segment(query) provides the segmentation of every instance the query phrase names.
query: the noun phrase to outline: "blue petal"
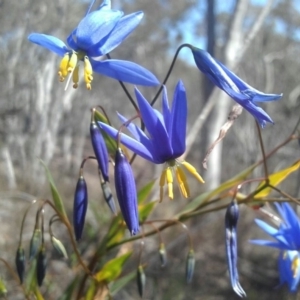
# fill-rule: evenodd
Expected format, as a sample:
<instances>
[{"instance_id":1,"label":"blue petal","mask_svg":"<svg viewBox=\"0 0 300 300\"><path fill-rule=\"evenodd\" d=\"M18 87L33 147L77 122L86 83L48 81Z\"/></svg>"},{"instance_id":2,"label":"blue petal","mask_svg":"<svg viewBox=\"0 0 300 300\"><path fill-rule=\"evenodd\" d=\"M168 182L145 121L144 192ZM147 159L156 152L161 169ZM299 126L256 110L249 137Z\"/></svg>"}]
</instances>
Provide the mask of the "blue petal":
<instances>
[{"instance_id":1,"label":"blue petal","mask_svg":"<svg viewBox=\"0 0 300 300\"><path fill-rule=\"evenodd\" d=\"M283 94L266 94L252 87L245 82L231 71L224 65L220 62L217 61L218 63L237 86L239 88L240 92L248 96L251 100L251 101L260 102L264 102L277 100L281 98Z\"/></svg>"},{"instance_id":2,"label":"blue petal","mask_svg":"<svg viewBox=\"0 0 300 300\"><path fill-rule=\"evenodd\" d=\"M150 153L148 149L141 143L132 138L125 134L121 133L121 143L123 144L131 150L147 160L155 162L153 159L152 153ZM116 139L118 138L118 130L106 124L101 122L97 122L100 127L108 134L113 138Z\"/></svg>"},{"instance_id":3,"label":"blue petal","mask_svg":"<svg viewBox=\"0 0 300 300\"><path fill-rule=\"evenodd\" d=\"M93 53L91 53L91 56L100 56L108 53L114 49L121 44L123 40L125 40L128 35L137 27L143 17L143 12L136 12L121 18L117 24L110 33L104 40L101 40L100 44L97 45L98 49L93 50Z\"/></svg>"},{"instance_id":4,"label":"blue petal","mask_svg":"<svg viewBox=\"0 0 300 300\"><path fill-rule=\"evenodd\" d=\"M173 153L169 136L166 130L165 125L162 119L162 116L159 118L149 103L137 89L135 89L135 92L138 104L142 119L150 136L153 143L156 154L161 160L161 163L165 162L173 158Z\"/></svg>"},{"instance_id":5,"label":"blue petal","mask_svg":"<svg viewBox=\"0 0 300 300\"><path fill-rule=\"evenodd\" d=\"M77 28L75 28L67 38L67 43L71 49L75 50L73 51L78 51L79 49L79 48L75 40L76 40L76 34Z\"/></svg>"},{"instance_id":6,"label":"blue petal","mask_svg":"<svg viewBox=\"0 0 300 300\"><path fill-rule=\"evenodd\" d=\"M62 56L69 51L67 47L64 42L63 42L59 39L53 36L42 34L37 33L33 33L28 36L28 40L49 50L59 55L60 56Z\"/></svg>"},{"instance_id":7,"label":"blue petal","mask_svg":"<svg viewBox=\"0 0 300 300\"><path fill-rule=\"evenodd\" d=\"M169 106L167 94L167 90L165 86L163 86L162 99L162 109L165 126L167 130L168 133L172 132L171 131L171 112Z\"/></svg>"},{"instance_id":8,"label":"blue petal","mask_svg":"<svg viewBox=\"0 0 300 300\"><path fill-rule=\"evenodd\" d=\"M111 1L109 0L103 0L102 4L99 6L98 10L107 9L111 9Z\"/></svg>"},{"instance_id":9,"label":"blue petal","mask_svg":"<svg viewBox=\"0 0 300 300\"><path fill-rule=\"evenodd\" d=\"M264 246L266 246L280 249L284 250L288 249L285 246L280 243L276 242L269 241L263 240L250 240L249 242L253 244Z\"/></svg>"},{"instance_id":10,"label":"blue petal","mask_svg":"<svg viewBox=\"0 0 300 300\"><path fill-rule=\"evenodd\" d=\"M175 89L172 106L171 116L172 122L171 128L171 132L169 132L174 155L178 157L184 153L186 145L185 143L186 135L187 113L187 102L185 89L182 81L179 81Z\"/></svg>"},{"instance_id":11,"label":"blue petal","mask_svg":"<svg viewBox=\"0 0 300 300\"><path fill-rule=\"evenodd\" d=\"M88 14L79 24L77 28L76 35L76 40L75 41L81 49L86 51L88 55L90 55L89 51L93 52L92 51L94 46L98 43L110 33L117 23L120 18L121 18L123 14L121 11L105 10L99 10Z\"/></svg>"},{"instance_id":12,"label":"blue petal","mask_svg":"<svg viewBox=\"0 0 300 300\"><path fill-rule=\"evenodd\" d=\"M137 141L141 143L152 153L153 147L152 143L143 131L137 126L133 123L131 122L127 125L126 126L127 128ZM125 118L125 117L118 113L118 116L119 118L123 124L127 122L129 120Z\"/></svg>"},{"instance_id":13,"label":"blue petal","mask_svg":"<svg viewBox=\"0 0 300 300\"><path fill-rule=\"evenodd\" d=\"M120 81L127 82L133 84L147 86L155 86L159 84L159 82L155 76L151 72L135 63L127 61L111 59L111 60L100 61L96 61L92 59L90 59L94 71L98 73L102 74Z\"/></svg>"}]
</instances>

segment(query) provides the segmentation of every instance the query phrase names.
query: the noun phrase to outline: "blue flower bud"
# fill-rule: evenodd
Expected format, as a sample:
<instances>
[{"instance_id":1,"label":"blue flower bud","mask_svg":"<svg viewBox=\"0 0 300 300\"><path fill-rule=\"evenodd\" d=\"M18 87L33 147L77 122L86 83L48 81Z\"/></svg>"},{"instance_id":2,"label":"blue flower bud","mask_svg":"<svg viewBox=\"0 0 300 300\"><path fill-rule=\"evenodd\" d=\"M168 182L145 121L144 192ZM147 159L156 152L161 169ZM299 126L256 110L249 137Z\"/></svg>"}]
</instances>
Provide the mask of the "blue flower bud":
<instances>
[{"instance_id":1,"label":"blue flower bud","mask_svg":"<svg viewBox=\"0 0 300 300\"><path fill-rule=\"evenodd\" d=\"M122 150L118 147L115 158L115 186L118 200L123 217L130 232L132 236L139 232L139 220L138 213L137 194L135 181L132 169L127 159Z\"/></svg>"},{"instance_id":2,"label":"blue flower bud","mask_svg":"<svg viewBox=\"0 0 300 300\"><path fill-rule=\"evenodd\" d=\"M25 252L23 247L21 245L17 250L15 260L17 271L20 281L21 285L23 283L25 268Z\"/></svg>"},{"instance_id":3,"label":"blue flower bud","mask_svg":"<svg viewBox=\"0 0 300 300\"><path fill-rule=\"evenodd\" d=\"M117 215L117 210L115 204L114 198L111 191L109 184L110 183L105 182L102 182L101 185L102 190L104 198L111 211L114 215Z\"/></svg>"},{"instance_id":4,"label":"blue flower bud","mask_svg":"<svg viewBox=\"0 0 300 300\"><path fill-rule=\"evenodd\" d=\"M242 297L246 297L246 294L239 282L239 279L237 267L237 235L236 230L239 214L239 208L236 202L232 201L229 205L227 209L225 217L226 237L226 250L228 265L231 284L233 289L238 296Z\"/></svg>"},{"instance_id":5,"label":"blue flower bud","mask_svg":"<svg viewBox=\"0 0 300 300\"><path fill-rule=\"evenodd\" d=\"M194 273L195 264L195 260L194 251L191 249L190 248L186 261L186 281L188 284L191 283Z\"/></svg>"},{"instance_id":6,"label":"blue flower bud","mask_svg":"<svg viewBox=\"0 0 300 300\"><path fill-rule=\"evenodd\" d=\"M47 261L45 248L43 245L38 253L37 260L37 264L36 273L38 285L41 286L43 282L46 272Z\"/></svg>"},{"instance_id":7,"label":"blue flower bud","mask_svg":"<svg viewBox=\"0 0 300 300\"><path fill-rule=\"evenodd\" d=\"M33 233L32 237L30 241L29 258L30 261L35 257L40 246L41 242L41 230L39 228L35 228L34 232Z\"/></svg>"},{"instance_id":8,"label":"blue flower bud","mask_svg":"<svg viewBox=\"0 0 300 300\"><path fill-rule=\"evenodd\" d=\"M109 181L108 172L109 161L109 157L106 145L103 137L100 130L94 121L92 121L90 125L90 130L91 140L95 155L104 180L105 182Z\"/></svg>"},{"instance_id":9,"label":"blue flower bud","mask_svg":"<svg viewBox=\"0 0 300 300\"><path fill-rule=\"evenodd\" d=\"M143 266L140 265L138 268L137 273L137 283L139 294L142 298L144 293L146 282L146 277L144 271Z\"/></svg>"},{"instance_id":10,"label":"blue flower bud","mask_svg":"<svg viewBox=\"0 0 300 300\"><path fill-rule=\"evenodd\" d=\"M87 209L88 199L87 186L85 180L82 175L81 175L78 180L76 187L74 198L73 215L73 223L75 235L77 241L81 238L83 230L85 219Z\"/></svg>"}]
</instances>

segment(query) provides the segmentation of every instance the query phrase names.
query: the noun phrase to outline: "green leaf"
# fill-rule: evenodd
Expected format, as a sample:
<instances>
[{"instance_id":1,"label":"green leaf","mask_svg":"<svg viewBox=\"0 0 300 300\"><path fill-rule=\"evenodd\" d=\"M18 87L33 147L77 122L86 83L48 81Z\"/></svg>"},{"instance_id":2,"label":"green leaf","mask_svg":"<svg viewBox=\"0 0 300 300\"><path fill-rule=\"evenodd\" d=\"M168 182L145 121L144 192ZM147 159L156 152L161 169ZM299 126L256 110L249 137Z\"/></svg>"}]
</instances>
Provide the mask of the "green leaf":
<instances>
[{"instance_id":1,"label":"green leaf","mask_svg":"<svg viewBox=\"0 0 300 300\"><path fill-rule=\"evenodd\" d=\"M110 292L112 296L114 296L122 289L132 280L135 279L136 275L136 271L132 271L132 272L125 276L113 282L110 287Z\"/></svg>"},{"instance_id":2,"label":"green leaf","mask_svg":"<svg viewBox=\"0 0 300 300\"><path fill-rule=\"evenodd\" d=\"M106 246L108 247L113 244L118 242L123 239L125 233L125 229L127 228L123 220L120 215L119 213L118 216L114 217L110 226L109 230L107 234L107 244Z\"/></svg>"},{"instance_id":3,"label":"green leaf","mask_svg":"<svg viewBox=\"0 0 300 300\"><path fill-rule=\"evenodd\" d=\"M45 164L42 160L40 160L45 169L47 178L50 185L53 201L56 208L65 219L66 220L68 220L64 207L64 205L61 197L57 189L52 176L49 170Z\"/></svg>"},{"instance_id":4,"label":"green leaf","mask_svg":"<svg viewBox=\"0 0 300 300\"><path fill-rule=\"evenodd\" d=\"M287 168L279 171L270 175L269 176L269 184L276 187L292 173L299 169L300 165L300 160L297 161ZM271 187L267 187L258 193L257 193L254 198L257 199L262 198L268 196L272 189ZM257 188L257 190L261 188L265 183L265 181L262 181Z\"/></svg>"},{"instance_id":5,"label":"green leaf","mask_svg":"<svg viewBox=\"0 0 300 300\"><path fill-rule=\"evenodd\" d=\"M190 202L190 203L186 205L180 213L179 215L182 215L195 210L199 208L204 204L214 197L227 190L237 185L247 178L251 173L258 165L259 164L255 163L232 178L225 182L215 189L201 194Z\"/></svg>"},{"instance_id":6,"label":"green leaf","mask_svg":"<svg viewBox=\"0 0 300 300\"><path fill-rule=\"evenodd\" d=\"M153 187L156 180L152 180L141 189L139 190L138 195L138 203L140 204L144 202L148 197L150 193L151 192Z\"/></svg>"},{"instance_id":7,"label":"green leaf","mask_svg":"<svg viewBox=\"0 0 300 300\"><path fill-rule=\"evenodd\" d=\"M98 282L103 281L110 282L114 280L121 274L123 266L128 259L132 253L131 250L130 252L115 258L107 262L102 268L95 276L95 278Z\"/></svg>"},{"instance_id":8,"label":"green leaf","mask_svg":"<svg viewBox=\"0 0 300 300\"><path fill-rule=\"evenodd\" d=\"M139 205L138 209L139 213L139 220L140 222L144 222L152 211L154 209L155 205L158 201L153 201L148 203Z\"/></svg>"}]
</instances>

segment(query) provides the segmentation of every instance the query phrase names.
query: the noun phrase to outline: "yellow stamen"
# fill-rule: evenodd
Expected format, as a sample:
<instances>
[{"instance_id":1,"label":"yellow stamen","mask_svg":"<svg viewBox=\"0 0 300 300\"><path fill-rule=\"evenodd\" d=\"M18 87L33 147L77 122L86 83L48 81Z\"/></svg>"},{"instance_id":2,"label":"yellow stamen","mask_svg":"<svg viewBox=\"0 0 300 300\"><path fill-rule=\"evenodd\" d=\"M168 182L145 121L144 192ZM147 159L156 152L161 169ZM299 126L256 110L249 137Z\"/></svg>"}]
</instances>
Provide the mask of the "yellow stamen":
<instances>
[{"instance_id":1,"label":"yellow stamen","mask_svg":"<svg viewBox=\"0 0 300 300\"><path fill-rule=\"evenodd\" d=\"M295 256L292 262L292 266L291 267L293 274L293 278L296 278L297 276L297 274L299 266L299 257L297 256Z\"/></svg>"},{"instance_id":2,"label":"yellow stamen","mask_svg":"<svg viewBox=\"0 0 300 300\"><path fill-rule=\"evenodd\" d=\"M168 186L168 195L170 199L173 199L174 198L173 191L173 177L171 168L168 167L166 170L166 179Z\"/></svg>"},{"instance_id":3,"label":"yellow stamen","mask_svg":"<svg viewBox=\"0 0 300 300\"><path fill-rule=\"evenodd\" d=\"M68 65L70 57L69 58L69 53L66 53L62 59L60 63L58 75L59 75L59 78L60 82L63 82L65 78L68 74Z\"/></svg>"},{"instance_id":4,"label":"yellow stamen","mask_svg":"<svg viewBox=\"0 0 300 300\"><path fill-rule=\"evenodd\" d=\"M194 167L189 163L185 161L184 160L181 164L193 175L202 183L204 183L204 180L203 179Z\"/></svg>"},{"instance_id":5,"label":"yellow stamen","mask_svg":"<svg viewBox=\"0 0 300 300\"><path fill-rule=\"evenodd\" d=\"M163 171L161 175L159 183L160 187L160 201L158 202L162 202L163 198L164 190L165 181L166 177L166 170L163 170Z\"/></svg>"},{"instance_id":6,"label":"yellow stamen","mask_svg":"<svg viewBox=\"0 0 300 300\"><path fill-rule=\"evenodd\" d=\"M186 176L183 170L178 166L176 169L176 174L177 180L180 188L181 194L182 192L183 197L188 198L190 195L189 187L186 178Z\"/></svg>"},{"instance_id":7,"label":"yellow stamen","mask_svg":"<svg viewBox=\"0 0 300 300\"><path fill-rule=\"evenodd\" d=\"M78 61L78 57L76 53L74 52L72 52L70 59L69 59L67 71L70 73L73 71L76 66Z\"/></svg>"},{"instance_id":8,"label":"yellow stamen","mask_svg":"<svg viewBox=\"0 0 300 300\"><path fill-rule=\"evenodd\" d=\"M75 88L75 90L78 86L79 78L79 65L77 65L74 70L73 73L73 88Z\"/></svg>"},{"instance_id":9,"label":"yellow stamen","mask_svg":"<svg viewBox=\"0 0 300 300\"><path fill-rule=\"evenodd\" d=\"M86 55L84 58L84 79L86 83L86 86L88 90L91 90L91 83L93 79L93 75L92 77L93 72L91 64L88 57Z\"/></svg>"}]
</instances>

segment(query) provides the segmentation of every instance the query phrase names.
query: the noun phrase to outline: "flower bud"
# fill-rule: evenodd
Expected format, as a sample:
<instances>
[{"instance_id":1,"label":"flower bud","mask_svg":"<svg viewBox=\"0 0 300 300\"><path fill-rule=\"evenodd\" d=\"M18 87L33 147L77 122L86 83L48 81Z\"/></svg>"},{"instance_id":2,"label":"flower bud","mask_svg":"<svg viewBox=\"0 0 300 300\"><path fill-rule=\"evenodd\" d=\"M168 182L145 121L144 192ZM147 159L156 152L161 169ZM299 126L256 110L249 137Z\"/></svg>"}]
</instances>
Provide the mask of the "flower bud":
<instances>
[{"instance_id":1,"label":"flower bud","mask_svg":"<svg viewBox=\"0 0 300 300\"><path fill-rule=\"evenodd\" d=\"M140 296L143 297L146 281L146 277L144 271L143 266L140 265L137 270L137 281L138 291Z\"/></svg>"},{"instance_id":2,"label":"flower bud","mask_svg":"<svg viewBox=\"0 0 300 300\"><path fill-rule=\"evenodd\" d=\"M51 235L51 242L56 251L62 256L66 259L68 259L68 256L65 248L61 241L56 238L55 236Z\"/></svg>"},{"instance_id":3,"label":"flower bud","mask_svg":"<svg viewBox=\"0 0 300 300\"><path fill-rule=\"evenodd\" d=\"M74 199L73 212L73 223L75 235L77 241L81 238L83 230L85 219L87 209L88 199L87 186L84 177L81 175L78 180L75 191Z\"/></svg>"},{"instance_id":4,"label":"flower bud","mask_svg":"<svg viewBox=\"0 0 300 300\"><path fill-rule=\"evenodd\" d=\"M167 257L165 247L163 243L160 244L159 253L161 264L161 266L162 268L166 266L167 262Z\"/></svg>"},{"instance_id":5,"label":"flower bud","mask_svg":"<svg viewBox=\"0 0 300 300\"><path fill-rule=\"evenodd\" d=\"M194 274L195 260L194 252L191 248L188 253L188 255L186 259L186 281L188 284L191 283Z\"/></svg>"},{"instance_id":6,"label":"flower bud","mask_svg":"<svg viewBox=\"0 0 300 300\"><path fill-rule=\"evenodd\" d=\"M38 285L41 286L44 279L46 273L47 261L45 248L43 245L38 252L37 261L36 273Z\"/></svg>"},{"instance_id":7,"label":"flower bud","mask_svg":"<svg viewBox=\"0 0 300 300\"><path fill-rule=\"evenodd\" d=\"M90 130L91 140L93 148L101 173L105 182L109 181L108 173L109 161L109 157L106 145L104 139L100 130L94 121L92 121L90 125Z\"/></svg>"},{"instance_id":8,"label":"flower bud","mask_svg":"<svg viewBox=\"0 0 300 300\"><path fill-rule=\"evenodd\" d=\"M232 287L236 294L242 297L246 297L246 294L239 282L239 277L237 267L237 235L236 230L239 214L239 208L236 201L232 201L229 205L227 209L225 217L226 237L226 251L229 271L230 279Z\"/></svg>"},{"instance_id":9,"label":"flower bud","mask_svg":"<svg viewBox=\"0 0 300 300\"><path fill-rule=\"evenodd\" d=\"M30 261L35 257L40 246L41 242L41 230L38 228L36 228L33 233L30 243L29 258Z\"/></svg>"},{"instance_id":10,"label":"flower bud","mask_svg":"<svg viewBox=\"0 0 300 300\"><path fill-rule=\"evenodd\" d=\"M103 193L104 198L111 211L114 215L117 215L117 212L114 199L110 188L109 183L105 182L103 182L102 181L101 186Z\"/></svg>"},{"instance_id":11,"label":"flower bud","mask_svg":"<svg viewBox=\"0 0 300 300\"><path fill-rule=\"evenodd\" d=\"M123 217L130 232L132 236L139 232L139 219L138 214L137 193L136 188L135 181L132 169L127 159L122 150L118 148L115 159L115 186L118 200Z\"/></svg>"},{"instance_id":12,"label":"flower bud","mask_svg":"<svg viewBox=\"0 0 300 300\"><path fill-rule=\"evenodd\" d=\"M17 271L20 281L21 285L23 283L25 268L25 252L22 246L19 246L16 253L15 262L17 270Z\"/></svg>"}]
</instances>

